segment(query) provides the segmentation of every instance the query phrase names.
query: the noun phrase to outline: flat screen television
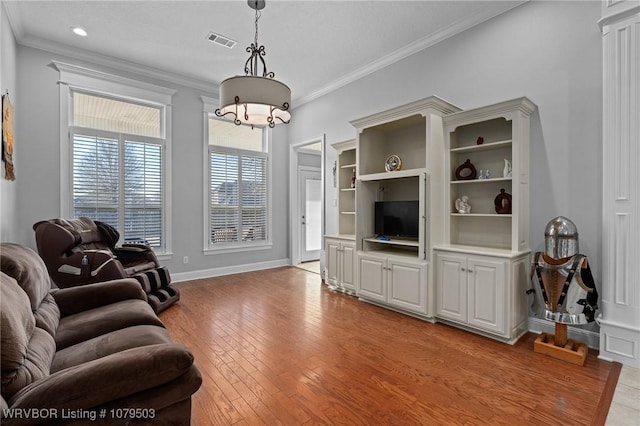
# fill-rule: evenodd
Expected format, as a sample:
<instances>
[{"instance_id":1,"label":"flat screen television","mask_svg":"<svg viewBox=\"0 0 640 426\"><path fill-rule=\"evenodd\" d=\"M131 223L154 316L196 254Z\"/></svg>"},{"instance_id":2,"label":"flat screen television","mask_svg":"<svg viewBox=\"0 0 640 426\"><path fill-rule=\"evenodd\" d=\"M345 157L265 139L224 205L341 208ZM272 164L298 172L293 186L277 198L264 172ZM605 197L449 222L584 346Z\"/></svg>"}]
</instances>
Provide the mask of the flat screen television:
<instances>
[{"instance_id":1,"label":"flat screen television","mask_svg":"<svg viewBox=\"0 0 640 426\"><path fill-rule=\"evenodd\" d=\"M392 238L418 239L419 229L419 201L376 201L374 214L375 222L375 229L374 231L377 236L382 236Z\"/></svg>"}]
</instances>

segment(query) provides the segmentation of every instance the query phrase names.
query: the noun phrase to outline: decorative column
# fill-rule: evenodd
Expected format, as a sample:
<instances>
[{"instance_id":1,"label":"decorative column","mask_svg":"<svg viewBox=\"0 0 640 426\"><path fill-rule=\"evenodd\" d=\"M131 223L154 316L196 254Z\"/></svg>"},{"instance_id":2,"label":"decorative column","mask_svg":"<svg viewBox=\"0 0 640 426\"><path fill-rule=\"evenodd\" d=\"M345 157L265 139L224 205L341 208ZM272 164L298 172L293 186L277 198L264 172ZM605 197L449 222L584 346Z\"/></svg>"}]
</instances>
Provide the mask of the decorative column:
<instances>
[{"instance_id":1,"label":"decorative column","mask_svg":"<svg viewBox=\"0 0 640 426\"><path fill-rule=\"evenodd\" d=\"M600 358L619 362L640 369L640 224L638 219L640 214L640 147L640 0L603 0L602 18L598 23L602 31L603 43L603 219L603 275L600 322Z\"/></svg>"}]
</instances>

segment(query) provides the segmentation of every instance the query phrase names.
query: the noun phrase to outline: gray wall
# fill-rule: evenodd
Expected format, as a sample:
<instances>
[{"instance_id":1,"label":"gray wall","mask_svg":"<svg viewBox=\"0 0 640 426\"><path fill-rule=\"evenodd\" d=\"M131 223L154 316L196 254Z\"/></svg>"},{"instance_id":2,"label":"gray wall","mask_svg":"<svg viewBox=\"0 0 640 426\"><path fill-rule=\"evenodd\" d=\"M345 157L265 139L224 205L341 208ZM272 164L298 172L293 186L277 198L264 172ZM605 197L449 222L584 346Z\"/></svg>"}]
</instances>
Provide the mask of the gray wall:
<instances>
[{"instance_id":1,"label":"gray wall","mask_svg":"<svg viewBox=\"0 0 640 426\"><path fill-rule=\"evenodd\" d=\"M18 84L20 103L16 110L20 138L17 149L20 154L20 175L17 181L17 216L13 221L14 233L12 241L35 247L32 224L40 220L60 216L60 165L58 72L49 66L53 60L75 64L175 89L172 111L172 180L169 184L172 196L173 257L162 262L175 274L190 271L205 271L216 268L273 261L286 261L288 257L288 191L274 190L273 209L273 249L235 254L203 255L204 210L203 187L205 180L203 166L203 106L199 96L212 94L186 87L142 77L19 45L17 65L20 77ZM273 189L287 188L288 174L288 150L285 130L274 129L272 141L273 169ZM189 256L189 264L182 264L183 256Z\"/></svg>"},{"instance_id":2,"label":"gray wall","mask_svg":"<svg viewBox=\"0 0 640 426\"><path fill-rule=\"evenodd\" d=\"M2 239L34 246L32 225L35 221L60 215L58 112L57 72L47 66L54 59L85 66L176 89L173 111L173 258L165 263L175 272L196 271L225 266L288 259L288 153L286 143L311 139L325 132L328 144L356 137L350 120L435 94L465 109L477 107L521 96L528 96L540 107L532 120L531 161L531 230L533 251L542 249L544 225L552 218L561 214L573 219L580 231L581 251L589 257L599 284L601 268L601 115L602 69L600 33L596 24L600 14L600 2L531 2L304 105L294 108L292 124L274 130L273 205L274 249L269 251L248 252L241 255L202 256L203 208L202 134L200 92L190 88L139 77L23 46L16 48L6 18L2 16L2 89L8 88L16 105L16 164L18 179L15 184L2 183ZM330 201L335 198L330 171L336 156L329 148L326 158L327 182L327 233L335 232L335 209ZM187 266L180 262L185 255L192 259Z\"/></svg>"},{"instance_id":3,"label":"gray wall","mask_svg":"<svg viewBox=\"0 0 640 426\"><path fill-rule=\"evenodd\" d=\"M17 46L4 8L4 4L0 2L0 90L3 94L8 91L15 108L18 104L16 91L17 83ZM13 241L15 233L16 211L17 194L15 181L8 181L4 179L4 163L0 163L0 204L0 241ZM20 159L20 153L14 150L13 163L14 161L15 171L18 176L22 175ZM20 135L14 118L14 137L17 141Z\"/></svg>"},{"instance_id":4,"label":"gray wall","mask_svg":"<svg viewBox=\"0 0 640 426\"><path fill-rule=\"evenodd\" d=\"M599 287L602 268L601 238L602 218L601 207L602 183L601 145L602 125L602 77L601 36L597 23L600 16L600 2L529 2L487 22L409 57L311 102L296 108L289 130L289 140L303 140L319 133L326 133L328 144L354 138L356 133L348 121L432 95L437 95L464 109L474 108L526 95L539 106L532 119L530 163L531 168L530 229L533 252L544 248L544 229L549 219L563 214L575 221L580 233L580 250L589 257ZM335 193L331 179L327 179L327 216L336 215L332 203ZM330 149L326 159L326 170L329 177L336 154ZM334 220L327 220L327 233L336 232Z\"/></svg>"}]
</instances>

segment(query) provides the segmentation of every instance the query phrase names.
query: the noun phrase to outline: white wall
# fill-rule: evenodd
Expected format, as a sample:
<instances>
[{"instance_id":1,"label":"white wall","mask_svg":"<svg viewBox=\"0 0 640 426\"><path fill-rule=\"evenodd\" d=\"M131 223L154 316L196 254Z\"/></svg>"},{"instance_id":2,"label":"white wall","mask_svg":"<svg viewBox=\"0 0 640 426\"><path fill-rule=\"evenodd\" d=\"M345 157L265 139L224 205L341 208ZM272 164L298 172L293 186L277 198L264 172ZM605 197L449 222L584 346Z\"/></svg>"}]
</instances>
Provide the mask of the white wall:
<instances>
[{"instance_id":1,"label":"white wall","mask_svg":"<svg viewBox=\"0 0 640 426\"><path fill-rule=\"evenodd\" d=\"M36 221L60 216L60 164L58 72L49 66L54 59L178 90L173 98L172 179L169 183L172 193L173 257L162 262L176 276L181 273L192 272L188 277L210 275L218 268L229 268L237 265L287 262L288 256L288 212L287 208L288 150L285 131L277 129L273 132L272 144L273 166L273 198L273 249L234 254L203 255L204 210L203 189L205 180L203 168L203 107L200 95L212 95L191 88L138 76L28 47L18 46L17 65L20 78L18 84L17 126L20 137L18 145L20 163L18 167L16 218L11 226L15 228L11 241L35 247L33 225ZM181 262L184 256L190 257L187 265Z\"/></svg>"},{"instance_id":2,"label":"white wall","mask_svg":"<svg viewBox=\"0 0 640 426\"><path fill-rule=\"evenodd\" d=\"M549 220L559 215L567 216L575 222L580 233L580 251L588 256L599 288L602 268L601 237L602 166L601 161L602 109L602 66L600 33L596 23L600 16L600 2L558 2L535 1L527 3L491 20L311 102L294 109L288 140L304 140L312 135L326 133L329 144L355 137L355 132L348 121L432 95L437 95L464 109L477 107L522 96L528 97L539 106L532 118L531 148L530 215L531 250L538 251L544 249L544 229ZM327 216L336 210L330 206L334 191L331 181L327 181ZM330 171L335 157L327 154L326 170ZM327 221L327 233L335 232L335 222Z\"/></svg>"},{"instance_id":3,"label":"white wall","mask_svg":"<svg viewBox=\"0 0 640 426\"><path fill-rule=\"evenodd\" d=\"M14 107L18 105L16 92L17 66L17 46L4 7L4 3L0 3L0 90L3 94L8 91ZM16 182L5 180L4 167L4 162L0 162L0 183L0 241L12 241L14 238L17 220L15 207L17 201ZM14 117L14 136L16 144L13 158L16 174L18 177L22 176L20 158L20 152L22 148L17 146L20 138L20 133L16 126L16 121Z\"/></svg>"}]
</instances>

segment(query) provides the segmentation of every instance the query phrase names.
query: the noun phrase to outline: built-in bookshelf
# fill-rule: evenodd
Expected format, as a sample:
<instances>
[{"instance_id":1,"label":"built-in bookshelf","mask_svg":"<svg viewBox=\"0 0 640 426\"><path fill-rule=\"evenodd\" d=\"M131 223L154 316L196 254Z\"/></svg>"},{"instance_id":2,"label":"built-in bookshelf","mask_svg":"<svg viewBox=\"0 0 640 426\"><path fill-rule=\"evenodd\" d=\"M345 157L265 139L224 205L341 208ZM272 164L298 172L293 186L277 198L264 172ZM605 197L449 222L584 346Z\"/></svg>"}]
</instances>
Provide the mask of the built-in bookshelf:
<instances>
[{"instance_id":1,"label":"built-in bookshelf","mask_svg":"<svg viewBox=\"0 0 640 426\"><path fill-rule=\"evenodd\" d=\"M527 312L525 292L528 287L529 250L529 152L530 114L537 108L527 97L452 114L443 118L445 142L444 199L444 241L434 246L436 318L445 322L513 344L527 329Z\"/></svg>"},{"instance_id":2,"label":"built-in bookshelf","mask_svg":"<svg viewBox=\"0 0 640 426\"><path fill-rule=\"evenodd\" d=\"M433 233L440 236L442 232L434 222L441 222L442 210L436 206L442 203L442 189L431 187L430 173L442 174L443 147L442 116L459 110L456 106L434 96L428 98L352 121L357 133L356 157L357 161L356 208L357 212L356 231L357 267L356 293L361 298L423 317L433 317L431 289L430 246ZM375 234L375 205L376 201L417 201L419 205L416 220L418 224L418 238L398 238L391 236L381 238ZM432 194L440 202L433 205Z\"/></svg>"}]
</instances>

